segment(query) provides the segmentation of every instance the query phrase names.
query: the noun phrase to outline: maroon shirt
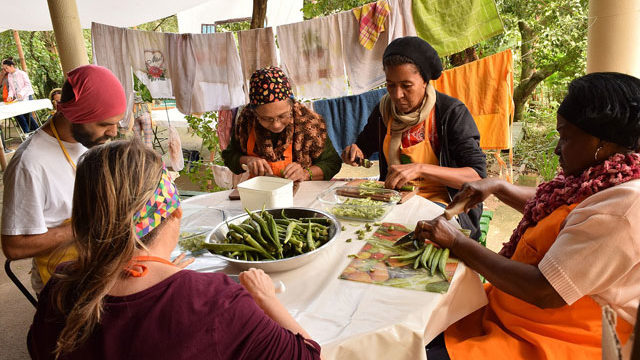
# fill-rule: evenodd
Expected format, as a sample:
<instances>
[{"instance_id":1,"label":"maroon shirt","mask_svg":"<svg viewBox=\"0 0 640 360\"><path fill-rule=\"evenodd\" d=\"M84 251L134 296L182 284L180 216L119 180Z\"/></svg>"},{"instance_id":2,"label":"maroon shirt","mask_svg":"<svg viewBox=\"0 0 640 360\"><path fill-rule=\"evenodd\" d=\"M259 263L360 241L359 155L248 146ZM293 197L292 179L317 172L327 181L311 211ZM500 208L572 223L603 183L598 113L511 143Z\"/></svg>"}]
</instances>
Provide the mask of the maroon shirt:
<instances>
[{"instance_id":1,"label":"maroon shirt","mask_svg":"<svg viewBox=\"0 0 640 360\"><path fill-rule=\"evenodd\" d=\"M271 319L260 309L246 290L223 274L205 273L183 270L145 290L131 295L119 297L107 296L101 323L94 331L88 341L63 359L284 359L320 359L320 346L285 329ZM30 351L33 359L53 359L56 340L64 325L64 317L51 306L49 299L52 286L50 281L42 293L29 335Z\"/></svg>"}]
</instances>

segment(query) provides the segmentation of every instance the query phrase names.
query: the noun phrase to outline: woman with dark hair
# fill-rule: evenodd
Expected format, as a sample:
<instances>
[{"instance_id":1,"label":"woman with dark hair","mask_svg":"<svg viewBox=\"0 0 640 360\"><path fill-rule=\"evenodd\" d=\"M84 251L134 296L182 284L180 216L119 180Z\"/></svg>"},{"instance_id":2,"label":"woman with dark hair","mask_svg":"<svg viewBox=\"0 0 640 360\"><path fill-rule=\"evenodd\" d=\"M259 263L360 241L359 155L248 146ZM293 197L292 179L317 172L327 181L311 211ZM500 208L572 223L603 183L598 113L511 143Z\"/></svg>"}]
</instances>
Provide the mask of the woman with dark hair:
<instances>
[{"instance_id":1,"label":"woman with dark hair","mask_svg":"<svg viewBox=\"0 0 640 360\"><path fill-rule=\"evenodd\" d=\"M320 348L290 315L276 297L272 281L263 271L252 269L240 274L240 286L223 273L202 273L181 269L186 263L168 260L177 243L182 213L178 192L158 154L136 141L117 141L93 148L85 153L77 168L73 200L72 226L78 257L76 261L62 265L41 294L33 324L29 333L29 350L33 359L313 359L320 359ZM138 176L130 176L132 168L138 170Z\"/></svg>"},{"instance_id":2,"label":"woman with dark hair","mask_svg":"<svg viewBox=\"0 0 640 360\"><path fill-rule=\"evenodd\" d=\"M380 178L388 188L399 188L410 182L418 186L420 195L444 207L449 203L463 183L486 177L486 158L479 145L480 136L474 120L465 105L456 99L436 91L429 82L441 76L442 64L437 53L427 42L417 37L404 37L393 40L387 47L382 58L388 93L382 99L370 116L367 124L355 143L345 148L342 155L343 162L358 166L357 159L369 158L373 153L379 153L380 163ZM472 230L472 237L477 238L481 235L478 227L482 209L478 207L466 214L459 216L462 227Z\"/></svg>"},{"instance_id":3,"label":"woman with dark hair","mask_svg":"<svg viewBox=\"0 0 640 360\"><path fill-rule=\"evenodd\" d=\"M234 133L228 146L222 153L225 165L237 174L244 172L246 167L252 176L263 175L275 175L296 181L319 180L329 180L340 170L341 161L328 136L323 118L294 99L289 81L283 71L275 66L258 70L252 74L250 81L249 103L239 114Z\"/></svg>"},{"instance_id":4,"label":"woman with dark hair","mask_svg":"<svg viewBox=\"0 0 640 360\"><path fill-rule=\"evenodd\" d=\"M2 68L7 74L8 95L6 100L7 102L28 100L32 100L34 92L29 78L26 72L20 70L15 67L15 63L12 58L7 58L2 61ZM36 130L38 126L30 113L19 115L15 117L24 133L29 133Z\"/></svg>"},{"instance_id":5,"label":"woman with dark hair","mask_svg":"<svg viewBox=\"0 0 640 360\"><path fill-rule=\"evenodd\" d=\"M561 137L555 151L560 158L561 170L556 178L535 188L518 186L496 179L486 179L464 185L452 204L468 200L466 208L482 201L492 194L510 206L523 213L523 218L498 255L461 234L442 218L419 222L416 231L420 239L428 239L445 248L491 282L485 288L489 304L455 323L427 347L428 359L485 359L498 357L508 359L601 359L602 306L607 306L617 313L617 332L622 345L626 344L633 328L640 298L640 162L640 79L620 73L593 73L571 81L568 93L557 111L557 129Z\"/></svg>"}]
</instances>

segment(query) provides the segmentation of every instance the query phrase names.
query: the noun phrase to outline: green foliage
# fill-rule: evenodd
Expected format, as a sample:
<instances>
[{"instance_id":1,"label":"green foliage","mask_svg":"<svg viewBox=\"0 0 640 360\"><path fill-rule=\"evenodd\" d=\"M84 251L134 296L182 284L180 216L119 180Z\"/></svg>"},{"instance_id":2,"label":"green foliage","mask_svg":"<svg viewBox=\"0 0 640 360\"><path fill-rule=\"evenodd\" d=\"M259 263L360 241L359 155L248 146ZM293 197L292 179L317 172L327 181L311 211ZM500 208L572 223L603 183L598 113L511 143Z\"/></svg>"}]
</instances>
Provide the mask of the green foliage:
<instances>
[{"instance_id":1,"label":"green foliage","mask_svg":"<svg viewBox=\"0 0 640 360\"><path fill-rule=\"evenodd\" d=\"M522 140L516 145L514 153L514 163L520 166L522 171L531 171L536 172L546 181L550 180L555 177L558 170L559 162L558 156L554 153L559 137L557 130L555 130L556 122L556 117L555 110L557 107L557 103L552 103L551 106L539 106L532 107L532 110L525 114L523 125L524 136Z\"/></svg>"},{"instance_id":2,"label":"green foliage","mask_svg":"<svg viewBox=\"0 0 640 360\"><path fill-rule=\"evenodd\" d=\"M167 17L157 20L142 24L137 26L137 30L148 31L169 32L174 33L178 33L178 24L176 15L172 15Z\"/></svg>"},{"instance_id":3,"label":"green foliage","mask_svg":"<svg viewBox=\"0 0 640 360\"><path fill-rule=\"evenodd\" d=\"M194 183L199 185L201 191L209 191L213 192L223 190L214 183L214 176L211 165L215 164L219 165L223 165L223 161L220 155L221 152L220 147L219 138L217 134L218 118L217 112L206 112L201 117L190 115L185 116L189 126L195 134L202 139L202 146L215 156L213 161L200 160L192 163L190 169L186 168L181 171L181 175L186 176Z\"/></svg>"},{"instance_id":4,"label":"green foliage","mask_svg":"<svg viewBox=\"0 0 640 360\"><path fill-rule=\"evenodd\" d=\"M138 77L137 77L134 72L133 76L134 84L134 91L138 92L144 101L148 103L152 103L153 102L153 98L150 93L150 92L145 84L140 81Z\"/></svg>"},{"instance_id":5,"label":"green foliage","mask_svg":"<svg viewBox=\"0 0 640 360\"><path fill-rule=\"evenodd\" d=\"M326 16L335 13L352 9L374 1L375 0L304 0L302 10L304 19L306 20L322 16Z\"/></svg>"},{"instance_id":6,"label":"green foliage","mask_svg":"<svg viewBox=\"0 0 640 360\"><path fill-rule=\"evenodd\" d=\"M249 30L250 28L250 21L239 21L241 22L237 22L222 24L217 25L216 30L218 32L236 32L240 31Z\"/></svg>"}]
</instances>

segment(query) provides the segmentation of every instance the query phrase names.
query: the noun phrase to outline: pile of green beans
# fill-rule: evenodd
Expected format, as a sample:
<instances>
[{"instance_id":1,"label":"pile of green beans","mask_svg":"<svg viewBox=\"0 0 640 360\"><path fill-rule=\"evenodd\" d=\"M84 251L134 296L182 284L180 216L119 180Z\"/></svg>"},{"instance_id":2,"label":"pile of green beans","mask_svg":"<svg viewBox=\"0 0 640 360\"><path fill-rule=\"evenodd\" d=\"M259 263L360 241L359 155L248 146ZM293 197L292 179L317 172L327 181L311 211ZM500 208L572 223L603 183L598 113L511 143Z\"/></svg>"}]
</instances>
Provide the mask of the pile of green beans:
<instances>
[{"instance_id":1,"label":"pile of green beans","mask_svg":"<svg viewBox=\"0 0 640 360\"><path fill-rule=\"evenodd\" d=\"M390 204L386 202L373 200L369 198L350 198L339 204L337 204L330 209L333 214L345 218L354 218L368 220L380 218L385 215L386 208Z\"/></svg>"},{"instance_id":2,"label":"pile of green beans","mask_svg":"<svg viewBox=\"0 0 640 360\"><path fill-rule=\"evenodd\" d=\"M257 213L253 213L246 209L249 217L240 224L228 224L229 230L227 234L225 243L206 243L205 247L212 253L239 260L253 261L272 260L277 260L296 256L316 249L329 241L329 226L331 222L328 218L301 218L297 219L287 218L283 209L280 218L275 218L271 213L264 211Z\"/></svg>"},{"instance_id":3,"label":"pile of green beans","mask_svg":"<svg viewBox=\"0 0 640 360\"><path fill-rule=\"evenodd\" d=\"M384 184L380 182L373 180L368 180L359 184L359 187L362 188L367 189L365 188L374 189L379 189L384 188ZM405 185L399 188L400 191L408 191L410 192L415 190L415 186L413 185Z\"/></svg>"},{"instance_id":4,"label":"pile of green beans","mask_svg":"<svg viewBox=\"0 0 640 360\"><path fill-rule=\"evenodd\" d=\"M449 256L449 249L445 248L436 248L432 242L427 245L422 247L417 250L404 255L392 256L391 259L410 262L413 261L413 268L416 269L420 267L427 269L432 276L438 271L446 279L445 267Z\"/></svg>"}]
</instances>

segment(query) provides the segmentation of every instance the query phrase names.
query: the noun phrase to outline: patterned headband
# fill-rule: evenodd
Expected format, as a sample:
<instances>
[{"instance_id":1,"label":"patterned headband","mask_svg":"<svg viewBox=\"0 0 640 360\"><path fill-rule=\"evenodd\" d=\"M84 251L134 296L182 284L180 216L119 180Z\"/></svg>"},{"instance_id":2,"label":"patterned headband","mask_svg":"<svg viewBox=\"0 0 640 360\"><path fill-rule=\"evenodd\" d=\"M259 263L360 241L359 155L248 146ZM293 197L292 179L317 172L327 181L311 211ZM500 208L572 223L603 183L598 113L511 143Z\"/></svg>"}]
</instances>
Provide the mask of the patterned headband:
<instances>
[{"instance_id":1,"label":"patterned headband","mask_svg":"<svg viewBox=\"0 0 640 360\"><path fill-rule=\"evenodd\" d=\"M158 185L151 198L144 206L144 207L133 216L133 221L135 225L136 235L141 238L149 233L161 223L163 219L168 218L180 205L179 195L176 186L172 181L163 163L162 175Z\"/></svg>"}]
</instances>

